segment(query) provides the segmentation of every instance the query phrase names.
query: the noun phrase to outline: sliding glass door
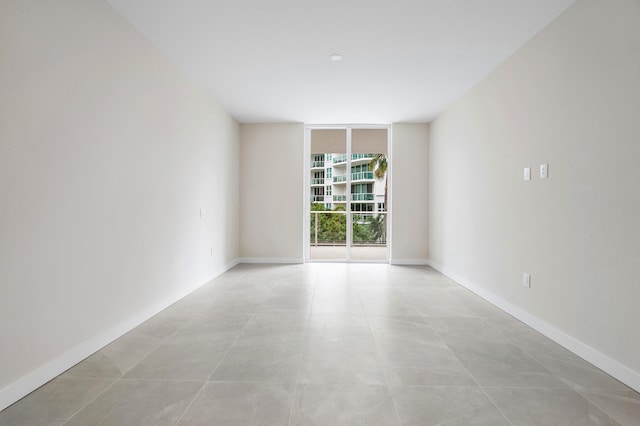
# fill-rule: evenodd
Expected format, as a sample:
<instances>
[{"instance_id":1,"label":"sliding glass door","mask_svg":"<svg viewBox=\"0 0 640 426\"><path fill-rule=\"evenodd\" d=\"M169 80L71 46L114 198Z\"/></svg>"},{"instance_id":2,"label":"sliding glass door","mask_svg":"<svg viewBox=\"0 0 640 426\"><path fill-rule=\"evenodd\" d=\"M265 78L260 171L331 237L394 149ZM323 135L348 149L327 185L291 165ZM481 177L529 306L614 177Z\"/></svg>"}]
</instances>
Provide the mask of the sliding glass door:
<instances>
[{"instance_id":1,"label":"sliding glass door","mask_svg":"<svg viewBox=\"0 0 640 426\"><path fill-rule=\"evenodd\" d=\"M307 259L318 261L388 261L387 237L388 233L388 174L389 162L387 154L388 128L317 128L307 129L308 159L308 187L309 201L307 218L308 244L305 254Z\"/></svg>"}]
</instances>

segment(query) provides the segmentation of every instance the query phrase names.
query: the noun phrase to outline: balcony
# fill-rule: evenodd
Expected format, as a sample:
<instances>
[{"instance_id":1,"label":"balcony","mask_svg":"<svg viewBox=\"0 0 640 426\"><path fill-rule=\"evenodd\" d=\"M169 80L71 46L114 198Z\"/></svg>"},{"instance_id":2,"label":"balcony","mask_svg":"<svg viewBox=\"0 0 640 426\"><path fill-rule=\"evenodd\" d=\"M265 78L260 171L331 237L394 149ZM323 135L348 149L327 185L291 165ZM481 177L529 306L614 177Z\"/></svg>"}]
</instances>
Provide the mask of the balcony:
<instances>
[{"instance_id":1,"label":"balcony","mask_svg":"<svg viewBox=\"0 0 640 426\"><path fill-rule=\"evenodd\" d=\"M355 181L370 180L374 180L374 176L373 172L358 172L356 173L352 173L351 178L352 182Z\"/></svg>"},{"instance_id":2,"label":"balcony","mask_svg":"<svg viewBox=\"0 0 640 426\"><path fill-rule=\"evenodd\" d=\"M325 161L312 161L311 164L311 169L324 168Z\"/></svg>"},{"instance_id":3,"label":"balcony","mask_svg":"<svg viewBox=\"0 0 640 426\"><path fill-rule=\"evenodd\" d=\"M367 260L385 260L387 256L387 233L386 212L367 213L363 212L351 213L343 211L311 211L309 240L310 244L309 254L311 259L342 260L347 257L347 245L349 245L350 259ZM347 228L349 215L351 219L351 238L347 242Z\"/></svg>"},{"instance_id":4,"label":"balcony","mask_svg":"<svg viewBox=\"0 0 640 426\"><path fill-rule=\"evenodd\" d=\"M325 196L326 195L311 195L311 201L314 202L324 202Z\"/></svg>"},{"instance_id":5,"label":"balcony","mask_svg":"<svg viewBox=\"0 0 640 426\"><path fill-rule=\"evenodd\" d=\"M354 193L356 194L351 194L351 200L354 201L374 201L374 194L372 193Z\"/></svg>"},{"instance_id":6,"label":"balcony","mask_svg":"<svg viewBox=\"0 0 640 426\"><path fill-rule=\"evenodd\" d=\"M367 153L357 153L351 155L351 161L354 162L352 161L362 162L362 160L370 161L374 158L375 154ZM346 155L341 155L333 157L333 164L337 164L346 163L347 159L347 155L345 154Z\"/></svg>"},{"instance_id":7,"label":"balcony","mask_svg":"<svg viewBox=\"0 0 640 426\"><path fill-rule=\"evenodd\" d=\"M341 203L345 203L347 201L347 197L346 195L342 195L334 194L333 197L333 202Z\"/></svg>"},{"instance_id":8,"label":"balcony","mask_svg":"<svg viewBox=\"0 0 640 426\"><path fill-rule=\"evenodd\" d=\"M325 182L325 178L311 178L310 182L311 186L323 186Z\"/></svg>"},{"instance_id":9,"label":"balcony","mask_svg":"<svg viewBox=\"0 0 640 426\"><path fill-rule=\"evenodd\" d=\"M347 159L347 155L346 154L344 155L334 156L332 162L333 160L333 164L335 164L346 163Z\"/></svg>"},{"instance_id":10,"label":"balcony","mask_svg":"<svg viewBox=\"0 0 640 426\"><path fill-rule=\"evenodd\" d=\"M375 154L367 153L359 153L355 154L352 154L352 162L361 162L361 160L365 160L369 162L374 158Z\"/></svg>"},{"instance_id":11,"label":"balcony","mask_svg":"<svg viewBox=\"0 0 640 426\"><path fill-rule=\"evenodd\" d=\"M333 182L334 184L339 183L346 183L347 179L347 176L345 175L340 175L338 176L333 176Z\"/></svg>"}]
</instances>

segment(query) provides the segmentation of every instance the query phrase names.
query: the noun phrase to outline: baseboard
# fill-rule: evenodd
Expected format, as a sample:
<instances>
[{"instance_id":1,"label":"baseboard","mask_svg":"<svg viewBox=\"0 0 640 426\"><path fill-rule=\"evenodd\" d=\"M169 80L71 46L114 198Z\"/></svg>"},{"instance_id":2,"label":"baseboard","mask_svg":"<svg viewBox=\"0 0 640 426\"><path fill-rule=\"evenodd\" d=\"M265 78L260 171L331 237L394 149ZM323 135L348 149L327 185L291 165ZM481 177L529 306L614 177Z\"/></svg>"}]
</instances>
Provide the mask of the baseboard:
<instances>
[{"instance_id":1,"label":"baseboard","mask_svg":"<svg viewBox=\"0 0 640 426\"><path fill-rule=\"evenodd\" d=\"M136 315L100 334L95 336L40 367L13 383L0 390L0 411L14 403L102 348L176 302L239 263L239 259L236 259L218 269L208 278L168 297L156 304L145 309Z\"/></svg>"},{"instance_id":2,"label":"baseboard","mask_svg":"<svg viewBox=\"0 0 640 426\"><path fill-rule=\"evenodd\" d=\"M390 259L389 264L394 265L429 265L429 260L420 258L416 259L404 259L392 258L394 259Z\"/></svg>"},{"instance_id":3,"label":"baseboard","mask_svg":"<svg viewBox=\"0 0 640 426\"><path fill-rule=\"evenodd\" d=\"M429 265L474 293L521 321L592 364L633 389L640 392L640 373L635 371L562 331L496 295L476 283L433 261L429 261Z\"/></svg>"},{"instance_id":4,"label":"baseboard","mask_svg":"<svg viewBox=\"0 0 640 426\"><path fill-rule=\"evenodd\" d=\"M244 257L239 259L239 263L244 263L244 264L248 263L263 264L299 264L304 263L304 258L291 258L269 257Z\"/></svg>"}]
</instances>

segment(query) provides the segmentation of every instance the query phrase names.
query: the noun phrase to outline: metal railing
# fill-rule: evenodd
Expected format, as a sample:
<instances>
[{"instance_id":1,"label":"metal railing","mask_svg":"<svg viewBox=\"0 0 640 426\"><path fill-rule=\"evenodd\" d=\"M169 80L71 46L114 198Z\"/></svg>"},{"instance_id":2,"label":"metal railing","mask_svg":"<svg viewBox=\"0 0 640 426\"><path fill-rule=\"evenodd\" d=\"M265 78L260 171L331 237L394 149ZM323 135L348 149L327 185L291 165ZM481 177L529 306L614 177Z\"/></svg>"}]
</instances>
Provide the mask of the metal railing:
<instances>
[{"instance_id":1,"label":"metal railing","mask_svg":"<svg viewBox=\"0 0 640 426\"><path fill-rule=\"evenodd\" d=\"M369 159L373 158L375 154L367 153L355 153L357 154L352 154L352 161L362 159Z\"/></svg>"},{"instance_id":2,"label":"metal railing","mask_svg":"<svg viewBox=\"0 0 640 426\"><path fill-rule=\"evenodd\" d=\"M365 180L373 180L374 176L373 172L372 172L366 171L368 172L360 172L352 173L351 178L352 181Z\"/></svg>"},{"instance_id":3,"label":"metal railing","mask_svg":"<svg viewBox=\"0 0 640 426\"><path fill-rule=\"evenodd\" d=\"M333 164L337 164L346 162L347 160L347 156L345 153L344 155L334 156L332 160L333 162Z\"/></svg>"},{"instance_id":4,"label":"metal railing","mask_svg":"<svg viewBox=\"0 0 640 426\"><path fill-rule=\"evenodd\" d=\"M346 195L334 194L333 197L333 201L336 202L345 202L347 201L347 197Z\"/></svg>"},{"instance_id":5,"label":"metal railing","mask_svg":"<svg viewBox=\"0 0 640 426\"><path fill-rule=\"evenodd\" d=\"M311 195L311 201L314 202L323 202L325 198L325 195Z\"/></svg>"},{"instance_id":6,"label":"metal railing","mask_svg":"<svg viewBox=\"0 0 640 426\"><path fill-rule=\"evenodd\" d=\"M311 163L311 168L324 168L324 161L314 161L312 162Z\"/></svg>"},{"instance_id":7,"label":"metal railing","mask_svg":"<svg viewBox=\"0 0 640 426\"><path fill-rule=\"evenodd\" d=\"M313 185L324 185L325 181L325 178L313 178L310 180L310 184Z\"/></svg>"},{"instance_id":8,"label":"metal railing","mask_svg":"<svg viewBox=\"0 0 640 426\"><path fill-rule=\"evenodd\" d=\"M351 215L352 230L351 234L352 246L373 246L378 247L386 245L387 223L386 224L387 212L348 212L339 210L337 211L311 211L310 224L310 243L314 246L346 246L347 215Z\"/></svg>"},{"instance_id":9,"label":"metal railing","mask_svg":"<svg viewBox=\"0 0 640 426\"><path fill-rule=\"evenodd\" d=\"M333 183L343 183L347 181L347 176L345 175L339 175L337 176L333 176Z\"/></svg>"},{"instance_id":10,"label":"metal railing","mask_svg":"<svg viewBox=\"0 0 640 426\"><path fill-rule=\"evenodd\" d=\"M374 194L372 193L354 193L356 194L351 194L351 200L354 201L373 201L374 199Z\"/></svg>"}]
</instances>

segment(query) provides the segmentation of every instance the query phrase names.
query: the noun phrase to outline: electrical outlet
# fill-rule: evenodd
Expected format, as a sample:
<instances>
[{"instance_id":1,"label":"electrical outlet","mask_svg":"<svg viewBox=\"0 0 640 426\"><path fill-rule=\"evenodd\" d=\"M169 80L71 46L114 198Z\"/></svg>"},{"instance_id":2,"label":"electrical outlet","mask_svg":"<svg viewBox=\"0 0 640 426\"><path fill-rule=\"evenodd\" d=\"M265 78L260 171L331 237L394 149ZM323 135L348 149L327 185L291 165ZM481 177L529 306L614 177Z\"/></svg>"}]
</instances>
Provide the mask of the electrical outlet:
<instances>
[{"instance_id":1,"label":"electrical outlet","mask_svg":"<svg viewBox=\"0 0 640 426\"><path fill-rule=\"evenodd\" d=\"M523 273L523 280L522 282L524 287L530 288L530 274L528 273Z\"/></svg>"}]
</instances>

